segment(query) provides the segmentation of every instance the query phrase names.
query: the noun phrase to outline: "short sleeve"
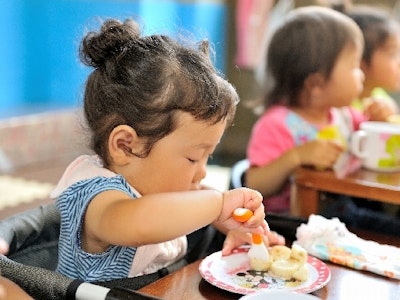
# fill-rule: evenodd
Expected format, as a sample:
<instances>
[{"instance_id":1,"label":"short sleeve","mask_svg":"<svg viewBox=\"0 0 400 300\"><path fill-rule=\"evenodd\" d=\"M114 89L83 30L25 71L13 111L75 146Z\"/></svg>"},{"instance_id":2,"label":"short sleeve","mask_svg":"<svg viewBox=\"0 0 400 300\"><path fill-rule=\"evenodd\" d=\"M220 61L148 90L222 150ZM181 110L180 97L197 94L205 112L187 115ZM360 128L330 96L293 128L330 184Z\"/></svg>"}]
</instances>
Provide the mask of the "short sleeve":
<instances>
[{"instance_id":1,"label":"short sleeve","mask_svg":"<svg viewBox=\"0 0 400 300\"><path fill-rule=\"evenodd\" d=\"M249 160L251 165L259 166L264 165L280 156L289 149L293 148L295 144L291 132L286 123L287 113L287 109L282 107L277 107L269 110L257 121L253 128L247 149L247 157Z\"/></svg>"}]
</instances>

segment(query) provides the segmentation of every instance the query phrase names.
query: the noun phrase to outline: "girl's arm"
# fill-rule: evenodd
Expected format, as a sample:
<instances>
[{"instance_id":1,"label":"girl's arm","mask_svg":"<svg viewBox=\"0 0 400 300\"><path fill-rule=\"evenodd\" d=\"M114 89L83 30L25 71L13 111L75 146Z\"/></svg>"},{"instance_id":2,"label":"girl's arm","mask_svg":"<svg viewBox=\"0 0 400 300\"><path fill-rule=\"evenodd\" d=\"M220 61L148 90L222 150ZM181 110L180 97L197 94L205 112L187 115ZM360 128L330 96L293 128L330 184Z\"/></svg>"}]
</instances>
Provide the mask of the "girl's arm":
<instances>
[{"instance_id":1,"label":"girl's arm","mask_svg":"<svg viewBox=\"0 0 400 300\"><path fill-rule=\"evenodd\" d=\"M322 169L331 168L339 156L343 151L343 147L334 142L327 140L314 140L288 150L276 159L260 167L250 167L246 174L246 186L259 191L266 197L270 197L280 191L287 182L295 170L297 168L302 165L314 166Z\"/></svg>"},{"instance_id":2,"label":"girl's arm","mask_svg":"<svg viewBox=\"0 0 400 300\"><path fill-rule=\"evenodd\" d=\"M125 193L113 190L102 192L93 199L89 205L85 217L83 235L84 248L92 251L103 250L110 245L133 246L163 242L188 234L214 221L221 227L228 229L236 229L251 232L264 232L266 228L264 209L261 195L257 192L244 188L221 193L213 190L193 191L147 195L137 199L131 199ZM238 207L246 207L254 212L254 217L244 224L236 221L231 217L233 210Z\"/></svg>"}]
</instances>

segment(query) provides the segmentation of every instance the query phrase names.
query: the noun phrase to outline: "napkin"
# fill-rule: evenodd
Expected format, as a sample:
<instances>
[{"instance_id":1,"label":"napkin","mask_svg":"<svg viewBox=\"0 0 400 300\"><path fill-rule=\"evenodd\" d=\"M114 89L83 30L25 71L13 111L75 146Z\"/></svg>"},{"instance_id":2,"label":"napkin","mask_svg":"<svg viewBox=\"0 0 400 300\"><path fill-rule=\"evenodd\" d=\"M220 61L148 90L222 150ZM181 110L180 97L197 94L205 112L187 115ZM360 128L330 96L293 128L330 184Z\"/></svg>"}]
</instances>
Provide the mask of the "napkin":
<instances>
[{"instance_id":1,"label":"napkin","mask_svg":"<svg viewBox=\"0 0 400 300\"><path fill-rule=\"evenodd\" d=\"M296 235L297 240L295 242L307 250L309 254L319 258L325 260L351 268L368 271L391 278L400 279L400 248L393 246L380 244L376 242L368 240L364 240L348 230L345 225L337 218L327 219L319 215L310 215L307 224L302 224L297 228Z\"/></svg>"}]
</instances>

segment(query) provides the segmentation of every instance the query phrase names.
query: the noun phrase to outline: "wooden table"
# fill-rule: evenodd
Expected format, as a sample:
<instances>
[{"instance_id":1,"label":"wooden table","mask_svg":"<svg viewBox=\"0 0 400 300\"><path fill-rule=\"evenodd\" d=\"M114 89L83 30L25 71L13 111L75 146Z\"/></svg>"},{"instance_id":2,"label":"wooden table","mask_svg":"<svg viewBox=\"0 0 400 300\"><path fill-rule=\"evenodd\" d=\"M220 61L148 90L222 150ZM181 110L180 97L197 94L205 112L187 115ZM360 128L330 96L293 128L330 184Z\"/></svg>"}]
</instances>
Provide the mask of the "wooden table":
<instances>
[{"instance_id":1,"label":"wooden table","mask_svg":"<svg viewBox=\"0 0 400 300\"><path fill-rule=\"evenodd\" d=\"M342 178L338 178L333 171L318 171L314 169L302 167L297 170L294 175L293 180L291 203L291 214L295 216L307 217L311 214L318 213L319 202L320 196L320 192L328 192L369 199L395 204L400 204L400 172L388 173L370 171L362 168Z\"/></svg>"},{"instance_id":2,"label":"wooden table","mask_svg":"<svg viewBox=\"0 0 400 300\"><path fill-rule=\"evenodd\" d=\"M358 271L341 266L327 263L331 271L331 280L326 286L312 293L314 295L322 299L364 299L362 300L375 299L396 300L400 299L400 281L384 277L368 272ZM239 299L242 295L232 293L218 288L205 281L201 276L198 270L200 262L199 260L141 289L140 291L147 294L159 297L165 300L175 300L179 299L192 300L230 300ZM368 232L364 232L356 231L357 234L365 239L371 239L386 244L390 244L400 246L400 240L393 237L388 237Z\"/></svg>"}]
</instances>

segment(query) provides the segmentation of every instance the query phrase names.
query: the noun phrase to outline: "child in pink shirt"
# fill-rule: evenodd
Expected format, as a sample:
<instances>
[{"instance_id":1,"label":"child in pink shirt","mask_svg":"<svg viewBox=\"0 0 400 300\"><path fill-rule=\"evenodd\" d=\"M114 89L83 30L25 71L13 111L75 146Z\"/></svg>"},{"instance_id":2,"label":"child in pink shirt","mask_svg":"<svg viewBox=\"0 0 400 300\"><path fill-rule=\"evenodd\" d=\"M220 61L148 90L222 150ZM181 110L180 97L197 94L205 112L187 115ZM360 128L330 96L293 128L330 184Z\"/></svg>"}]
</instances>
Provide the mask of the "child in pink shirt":
<instances>
[{"instance_id":1,"label":"child in pink shirt","mask_svg":"<svg viewBox=\"0 0 400 300\"><path fill-rule=\"evenodd\" d=\"M293 10L272 35L267 51L266 68L267 91L264 104L265 110L253 128L247 151L250 167L246 174L246 186L259 190L264 195L264 205L267 212L290 213L290 179L294 171L301 166L313 166L321 169L332 168L344 152L353 131L358 129L359 124L366 120L365 116L351 107L351 102L359 95L363 88L364 75L360 68L360 63L363 50L363 36L357 24L347 16L329 8L308 6ZM344 217L343 221L350 220L357 222L358 213L352 208L352 199L346 198L343 208L331 209L329 214ZM343 144L335 140L318 139L318 132L330 126L336 126L343 140ZM387 107L382 106L369 116L369 120L382 121L386 119ZM396 227L391 223L389 227L394 232ZM380 220L385 220L385 216L376 216ZM344 215L338 215L342 209Z\"/></svg>"}]
</instances>

